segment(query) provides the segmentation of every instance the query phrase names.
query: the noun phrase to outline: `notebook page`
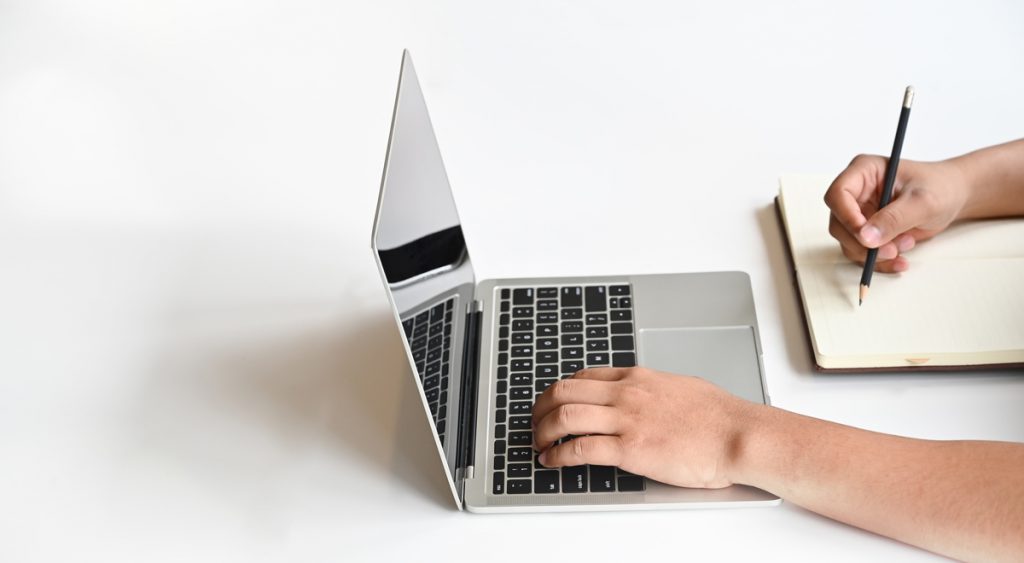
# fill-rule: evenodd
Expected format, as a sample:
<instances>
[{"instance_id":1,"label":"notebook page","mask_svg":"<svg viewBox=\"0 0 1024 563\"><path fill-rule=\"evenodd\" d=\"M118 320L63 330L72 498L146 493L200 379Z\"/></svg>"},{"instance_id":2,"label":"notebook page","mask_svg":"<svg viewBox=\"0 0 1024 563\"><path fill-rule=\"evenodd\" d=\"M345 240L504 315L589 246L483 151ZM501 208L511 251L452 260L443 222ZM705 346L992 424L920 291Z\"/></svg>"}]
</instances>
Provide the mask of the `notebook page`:
<instances>
[{"instance_id":1,"label":"notebook page","mask_svg":"<svg viewBox=\"0 0 1024 563\"><path fill-rule=\"evenodd\" d=\"M911 263L910 271L897 275L875 274L867 302L858 308L857 295L862 266L848 262L827 230L829 212L822 199L831 179L826 177L783 177L780 192L785 220L816 356L821 367L898 367L925 361L930 365L956 365L1024 361L1024 271L1024 220L1004 220L967 223L954 227L905 254Z\"/></svg>"}]
</instances>

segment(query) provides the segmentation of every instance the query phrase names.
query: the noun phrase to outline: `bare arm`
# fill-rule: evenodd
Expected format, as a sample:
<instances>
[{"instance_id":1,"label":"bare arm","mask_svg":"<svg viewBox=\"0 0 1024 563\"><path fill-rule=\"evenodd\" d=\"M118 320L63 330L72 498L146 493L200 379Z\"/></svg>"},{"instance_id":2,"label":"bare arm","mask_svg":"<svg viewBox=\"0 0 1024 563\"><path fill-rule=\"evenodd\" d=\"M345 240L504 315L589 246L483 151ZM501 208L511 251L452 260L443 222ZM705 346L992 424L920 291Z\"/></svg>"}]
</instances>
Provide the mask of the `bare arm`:
<instances>
[{"instance_id":1,"label":"bare arm","mask_svg":"<svg viewBox=\"0 0 1024 563\"><path fill-rule=\"evenodd\" d=\"M1024 559L1024 444L974 441L927 441L876 433L832 423L745 401L699 378L662 373L641 368L596 368L577 373L573 378L557 382L538 399L534 411L534 439L544 465L556 467L586 464L613 465L677 486L717 488L739 483L755 486L832 518L948 556L973 560ZM566 436L580 436L559 445L555 441Z\"/></svg>"},{"instance_id":2,"label":"bare arm","mask_svg":"<svg viewBox=\"0 0 1024 563\"><path fill-rule=\"evenodd\" d=\"M1024 555L1024 445L1006 442L921 440L876 433L815 419L768 407L758 407L754 424L745 430L744 445L734 464L734 481L754 485L828 517L955 558L974 560L1020 560Z\"/></svg>"},{"instance_id":3,"label":"bare arm","mask_svg":"<svg viewBox=\"0 0 1024 563\"><path fill-rule=\"evenodd\" d=\"M959 216L960 219L972 219L1017 216L1024 216L1024 139L978 150L953 159L949 161L961 169L967 182L970 195L967 202Z\"/></svg>"}]
</instances>

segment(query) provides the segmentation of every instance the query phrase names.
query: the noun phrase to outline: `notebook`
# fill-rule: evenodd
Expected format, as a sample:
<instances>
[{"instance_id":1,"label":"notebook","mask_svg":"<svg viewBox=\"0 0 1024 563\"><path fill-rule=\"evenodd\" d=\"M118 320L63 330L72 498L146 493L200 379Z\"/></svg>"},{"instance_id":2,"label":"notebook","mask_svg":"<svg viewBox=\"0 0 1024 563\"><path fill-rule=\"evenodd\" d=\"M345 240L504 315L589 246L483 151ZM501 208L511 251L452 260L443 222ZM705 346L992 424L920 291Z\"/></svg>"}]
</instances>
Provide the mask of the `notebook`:
<instances>
[{"instance_id":1,"label":"notebook","mask_svg":"<svg viewBox=\"0 0 1024 563\"><path fill-rule=\"evenodd\" d=\"M858 307L858 286L863 267L848 260L828 232L829 211L822 198L832 179L824 176L786 176L781 178L776 207L785 235L814 361L820 371L873 371L1024 367L1024 219L1005 219L968 222L953 225L937 237L920 243L905 255L911 267L902 274L874 274L868 299Z\"/></svg>"}]
</instances>

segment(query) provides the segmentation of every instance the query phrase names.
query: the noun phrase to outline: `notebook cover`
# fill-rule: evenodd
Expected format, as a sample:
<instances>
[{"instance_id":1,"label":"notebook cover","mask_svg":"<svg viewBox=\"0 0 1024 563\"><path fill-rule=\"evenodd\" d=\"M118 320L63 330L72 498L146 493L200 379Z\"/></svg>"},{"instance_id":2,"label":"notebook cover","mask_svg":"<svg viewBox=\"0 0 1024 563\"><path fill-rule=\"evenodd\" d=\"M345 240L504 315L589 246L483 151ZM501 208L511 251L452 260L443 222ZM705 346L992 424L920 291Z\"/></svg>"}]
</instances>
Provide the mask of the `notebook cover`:
<instances>
[{"instance_id":1,"label":"notebook cover","mask_svg":"<svg viewBox=\"0 0 1024 563\"><path fill-rule=\"evenodd\" d=\"M808 324L808 316L804 306L804 302L794 259L778 196L775 196L774 203L776 218L784 243L784 247L788 268L792 278L796 300L800 309L800 314L808 352L815 370L821 373L883 373L906 372L941 372L1024 368L1024 363L971 364L967 365L934 365L879 367L849 368L826 368L819 365L815 356L811 333Z\"/></svg>"}]
</instances>

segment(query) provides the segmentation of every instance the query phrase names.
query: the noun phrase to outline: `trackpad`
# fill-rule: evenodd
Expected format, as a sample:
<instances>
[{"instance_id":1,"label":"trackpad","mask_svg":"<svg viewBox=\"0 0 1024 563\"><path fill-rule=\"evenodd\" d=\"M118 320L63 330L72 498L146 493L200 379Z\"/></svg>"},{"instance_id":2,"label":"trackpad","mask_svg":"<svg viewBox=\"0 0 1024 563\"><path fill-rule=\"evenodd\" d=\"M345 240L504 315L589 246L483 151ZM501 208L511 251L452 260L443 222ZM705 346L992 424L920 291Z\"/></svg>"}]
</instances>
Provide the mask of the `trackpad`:
<instances>
[{"instance_id":1,"label":"trackpad","mask_svg":"<svg viewBox=\"0 0 1024 563\"><path fill-rule=\"evenodd\" d=\"M644 329L639 330L639 364L644 367L673 373L697 376L714 383L732 393L753 402L765 404L753 331L752 327L721 327L709 328Z\"/></svg>"}]
</instances>

